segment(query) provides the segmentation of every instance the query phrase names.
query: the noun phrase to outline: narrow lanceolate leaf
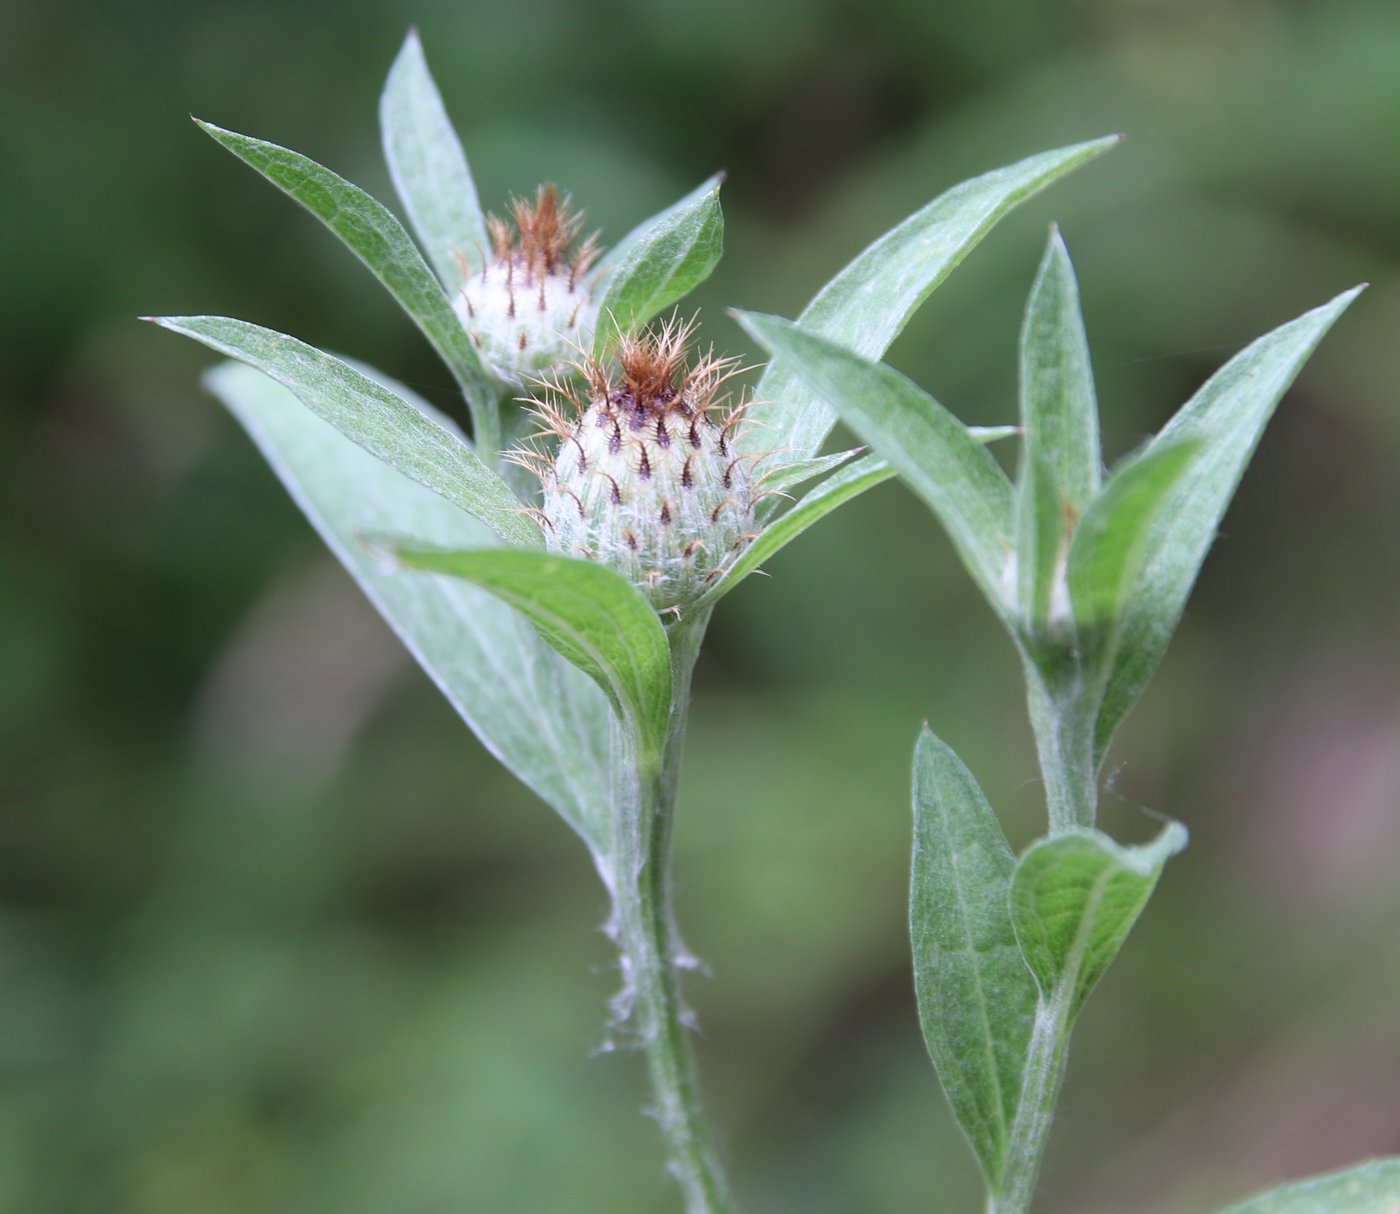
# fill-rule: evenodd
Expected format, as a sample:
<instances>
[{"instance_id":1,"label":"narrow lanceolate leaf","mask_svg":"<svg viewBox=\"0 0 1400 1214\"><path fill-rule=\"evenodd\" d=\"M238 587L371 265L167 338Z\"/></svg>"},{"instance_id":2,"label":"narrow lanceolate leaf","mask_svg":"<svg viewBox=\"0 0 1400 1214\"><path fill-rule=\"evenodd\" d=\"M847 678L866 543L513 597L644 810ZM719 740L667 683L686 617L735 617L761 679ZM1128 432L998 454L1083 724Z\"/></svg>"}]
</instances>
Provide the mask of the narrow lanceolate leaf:
<instances>
[{"instance_id":1,"label":"narrow lanceolate leaf","mask_svg":"<svg viewBox=\"0 0 1400 1214\"><path fill-rule=\"evenodd\" d=\"M995 816L970 772L950 749L925 728L920 737L914 761L914 829L910 921L917 999L924 1038L942 1085L993 1190L1001 1175L1011 1126L1020 1092L1036 997L1035 984L1018 948L1010 916L1009 893L1015 860Z\"/></svg>"},{"instance_id":2,"label":"narrow lanceolate leaf","mask_svg":"<svg viewBox=\"0 0 1400 1214\"><path fill-rule=\"evenodd\" d=\"M160 326L196 339L213 349L261 371L291 390L304 405L359 446L487 524L506 542L526 548L543 547L543 539L505 483L456 436L393 393L336 358L287 335L228 317L153 317Z\"/></svg>"},{"instance_id":3,"label":"narrow lanceolate leaf","mask_svg":"<svg viewBox=\"0 0 1400 1214\"><path fill-rule=\"evenodd\" d=\"M589 561L542 553L505 550L447 551L394 543L393 556L406 568L449 575L469 581L509 604L531 621L549 644L602 687L623 715L635 723L640 735L658 754L666 732L670 703L670 658L665 633L653 609L631 584L610 569Z\"/></svg>"},{"instance_id":4,"label":"narrow lanceolate leaf","mask_svg":"<svg viewBox=\"0 0 1400 1214\"><path fill-rule=\"evenodd\" d=\"M783 491L836 470L862 453L863 448L853 448L845 451L798 461L782 461L776 456L768 465L760 464L760 479L765 490Z\"/></svg>"},{"instance_id":5,"label":"narrow lanceolate leaf","mask_svg":"<svg viewBox=\"0 0 1400 1214\"><path fill-rule=\"evenodd\" d=\"M853 260L817 294L798 319L801 326L870 359L880 359L916 309L1002 217L1062 177L1115 146L1122 137L1114 136L1043 153L969 180L944 193L877 240ZM753 441L790 452L794 459L815 454L836 420L825 403L787 367L770 366L755 390Z\"/></svg>"},{"instance_id":6,"label":"narrow lanceolate leaf","mask_svg":"<svg viewBox=\"0 0 1400 1214\"><path fill-rule=\"evenodd\" d=\"M1020 407L1024 435L1018 481L1017 522L1018 591L1022 613L1034 630L1043 627L1049 611L1057 563L1063 556L1063 544L1076 517L1086 509L1100 488L1101 458L1094 384L1073 268L1058 231L1053 229L1028 301L1020 342Z\"/></svg>"},{"instance_id":7,"label":"narrow lanceolate leaf","mask_svg":"<svg viewBox=\"0 0 1400 1214\"><path fill-rule=\"evenodd\" d=\"M769 469L760 473L764 490L784 490L833 471L860 455L865 448L858 448L797 461L783 461L776 458L762 466ZM969 435L979 443L988 444L1017 436L1022 431L1015 425L967 427Z\"/></svg>"},{"instance_id":8,"label":"narrow lanceolate leaf","mask_svg":"<svg viewBox=\"0 0 1400 1214\"><path fill-rule=\"evenodd\" d=\"M420 664L493 755L565 819L600 859L609 855L611 801L609 743L611 708L594 683L550 648L523 617L488 593L464 581L392 571L358 538L365 534L405 534L431 545L454 549L491 544L494 538L484 525L356 445L300 404L290 391L250 367L225 362L207 374L205 381L242 424L311 523ZM416 402L409 405L431 415L431 409Z\"/></svg>"},{"instance_id":9,"label":"narrow lanceolate leaf","mask_svg":"<svg viewBox=\"0 0 1400 1214\"><path fill-rule=\"evenodd\" d=\"M894 468L939 517L968 568L998 612L1005 615L1008 605L1003 573L1012 540L1012 487L996 461L960 421L900 373L886 366L869 361L784 319L742 312L737 317L748 332L775 356L772 366L780 366L816 398L826 401L860 439Z\"/></svg>"},{"instance_id":10,"label":"narrow lanceolate leaf","mask_svg":"<svg viewBox=\"0 0 1400 1214\"><path fill-rule=\"evenodd\" d=\"M1184 847L1188 836L1183 826L1171 822L1150 845L1123 848L1101 832L1090 829L1070 831L1032 845L1018 861L1011 884L1011 914L1020 948L1046 1000L1065 997L1071 1021L1117 952L1154 889L1166 860Z\"/></svg>"},{"instance_id":11,"label":"narrow lanceolate leaf","mask_svg":"<svg viewBox=\"0 0 1400 1214\"><path fill-rule=\"evenodd\" d=\"M1219 1214L1396 1214L1400 1209L1400 1158L1374 1160L1337 1172L1281 1186L1229 1207Z\"/></svg>"},{"instance_id":12,"label":"narrow lanceolate leaf","mask_svg":"<svg viewBox=\"0 0 1400 1214\"><path fill-rule=\"evenodd\" d=\"M712 605L762 564L808 528L847 501L894 476L894 470L877 457L867 456L835 473L811 491L789 510L767 526L695 605L696 608Z\"/></svg>"},{"instance_id":13,"label":"narrow lanceolate leaf","mask_svg":"<svg viewBox=\"0 0 1400 1214\"><path fill-rule=\"evenodd\" d=\"M1101 760L1117 727L1141 693L1164 652L1227 505L1275 407L1325 333L1358 294L1357 287L1254 342L1215 374L1151 443L1154 449L1190 439L1200 443L1200 450L1155 517L1130 596L1115 661L1096 732L1096 758Z\"/></svg>"},{"instance_id":14,"label":"narrow lanceolate leaf","mask_svg":"<svg viewBox=\"0 0 1400 1214\"><path fill-rule=\"evenodd\" d=\"M382 205L364 191L306 157L280 146L199 122L202 129L302 205L330 228L386 287L427 338L453 374L478 420L497 408L499 388L483 366L440 283L435 278L400 222Z\"/></svg>"},{"instance_id":15,"label":"narrow lanceolate leaf","mask_svg":"<svg viewBox=\"0 0 1400 1214\"><path fill-rule=\"evenodd\" d=\"M413 228L446 291L455 293L463 278L463 266L479 268L489 245L485 222L467 160L427 66L417 31L410 31L386 79L379 110L383 147L390 174Z\"/></svg>"},{"instance_id":16,"label":"narrow lanceolate leaf","mask_svg":"<svg viewBox=\"0 0 1400 1214\"><path fill-rule=\"evenodd\" d=\"M683 297L709 276L723 251L723 219L718 195L723 177L717 175L626 238L621 248L599 268L606 276L606 287L601 299L595 353L601 353L608 342L628 334Z\"/></svg>"},{"instance_id":17,"label":"narrow lanceolate leaf","mask_svg":"<svg viewBox=\"0 0 1400 1214\"><path fill-rule=\"evenodd\" d=\"M1071 604L1081 640L1092 647L1116 631L1138 577L1152 525L1173 487L1187 474L1191 460L1200 449L1199 443L1184 439L1173 444L1155 445L1119 467L1080 521L1068 552L1067 573Z\"/></svg>"}]
</instances>

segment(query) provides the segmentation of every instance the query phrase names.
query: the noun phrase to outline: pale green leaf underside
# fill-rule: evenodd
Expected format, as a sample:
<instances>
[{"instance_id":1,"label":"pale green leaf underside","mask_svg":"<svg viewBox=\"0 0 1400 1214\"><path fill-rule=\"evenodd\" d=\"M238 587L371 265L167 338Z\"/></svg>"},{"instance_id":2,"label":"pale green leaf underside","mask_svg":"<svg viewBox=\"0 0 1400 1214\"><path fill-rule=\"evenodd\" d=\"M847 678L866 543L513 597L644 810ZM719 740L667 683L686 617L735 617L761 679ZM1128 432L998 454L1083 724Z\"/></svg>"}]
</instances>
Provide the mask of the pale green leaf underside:
<instances>
[{"instance_id":1,"label":"pale green leaf underside","mask_svg":"<svg viewBox=\"0 0 1400 1214\"><path fill-rule=\"evenodd\" d=\"M291 390L304 405L359 446L485 523L505 541L527 548L543 547L542 538L504 482L480 460L474 451L456 436L395 394L336 358L287 335L228 317L153 317L159 325L192 338L225 355L260 370Z\"/></svg>"},{"instance_id":2,"label":"pale green leaf underside","mask_svg":"<svg viewBox=\"0 0 1400 1214\"><path fill-rule=\"evenodd\" d=\"M447 293L454 293L463 279L463 266L479 269L489 245L485 222L468 163L427 66L418 36L415 30L408 35L386 79L379 110L383 148L391 178L412 225Z\"/></svg>"},{"instance_id":3,"label":"pale green leaf underside","mask_svg":"<svg viewBox=\"0 0 1400 1214\"><path fill-rule=\"evenodd\" d=\"M441 691L496 757L570 824L599 858L610 854L609 704L593 682L548 647L524 618L488 593L459 580L389 571L359 538L368 533L406 534L438 547L465 548L494 542L485 526L350 441L302 405L292 393L259 372L234 362L210 370L205 381L242 424L308 519ZM464 809L469 810L473 792L463 788Z\"/></svg>"},{"instance_id":4,"label":"pale green leaf underside","mask_svg":"<svg viewBox=\"0 0 1400 1214\"><path fill-rule=\"evenodd\" d=\"M1155 517L1121 628L1121 638L1096 733L1096 757L1101 760L1116 729L1141 692L1161 658L1230 499L1276 405L1322 337L1360 291L1357 287L1259 339L1219 370L1156 437L1149 450L1189 439L1199 442L1200 450Z\"/></svg>"},{"instance_id":5,"label":"pale green leaf underside","mask_svg":"<svg viewBox=\"0 0 1400 1214\"><path fill-rule=\"evenodd\" d=\"M1166 860L1184 847L1188 836L1181 825L1171 822L1150 845L1123 847L1101 832L1089 828L1065 832L1032 845L1019 860L1011 884L1011 916L1024 958L1047 1000L1063 987L1067 989L1072 1019L1128 935L1154 889Z\"/></svg>"},{"instance_id":6,"label":"pale green leaf underside","mask_svg":"<svg viewBox=\"0 0 1400 1214\"><path fill-rule=\"evenodd\" d=\"M938 516L967 566L999 612L1006 611L1003 571L1012 541L1012 487L997 463L967 427L908 379L887 366L869 361L782 318L740 312L737 317L746 330L773 354L773 366L782 366L814 396L827 402L858 437L889 464Z\"/></svg>"},{"instance_id":7,"label":"pale green leaf underside","mask_svg":"<svg viewBox=\"0 0 1400 1214\"><path fill-rule=\"evenodd\" d=\"M877 457L867 456L835 473L812 490L789 510L767 526L696 604L696 608L712 605L767 560L811 526L844 503L894 476L894 471Z\"/></svg>"},{"instance_id":8,"label":"pale green leaf underside","mask_svg":"<svg viewBox=\"0 0 1400 1214\"><path fill-rule=\"evenodd\" d=\"M464 579L496 596L529 619L548 643L598 684L658 754L666 732L671 698L670 649L657 615L640 593L613 570L592 562L550 554L497 549L460 551L424 548L394 542L392 554L404 567Z\"/></svg>"},{"instance_id":9,"label":"pale green leaf underside","mask_svg":"<svg viewBox=\"0 0 1400 1214\"><path fill-rule=\"evenodd\" d=\"M598 356L620 335L629 335L669 306L675 304L709 276L723 252L723 218L718 194L723 177L715 176L626 238L624 251L616 259L605 262L606 283L601 300L594 350Z\"/></svg>"},{"instance_id":10,"label":"pale green leaf underside","mask_svg":"<svg viewBox=\"0 0 1400 1214\"><path fill-rule=\"evenodd\" d=\"M916 309L1003 216L1057 180L1119 143L1119 135L1035 155L955 186L900 223L856 257L814 297L798 319L801 326L869 359L880 359ZM752 412L755 440L790 453L793 460L815 455L836 419L821 398L791 370L773 364L758 382Z\"/></svg>"},{"instance_id":11,"label":"pale green leaf underside","mask_svg":"<svg viewBox=\"0 0 1400 1214\"><path fill-rule=\"evenodd\" d=\"M1341 1171L1281 1186L1224 1209L1220 1214L1397 1214L1400 1210L1400 1158L1373 1160Z\"/></svg>"},{"instance_id":12,"label":"pale green leaf underside","mask_svg":"<svg viewBox=\"0 0 1400 1214\"><path fill-rule=\"evenodd\" d=\"M1000 1176L1017 1103L1036 1001L1035 984L1018 948L1009 912L1009 888L1016 862L996 818L971 773L945 744L924 728L915 753L913 794L914 824L910 922L917 1000L925 1042L948 1098L992 1186Z\"/></svg>"},{"instance_id":13,"label":"pale green leaf underside","mask_svg":"<svg viewBox=\"0 0 1400 1214\"><path fill-rule=\"evenodd\" d=\"M425 335L458 382L478 423L478 433L495 423L490 415L498 407L499 387L485 369L443 289L398 219L369 194L303 155L279 146L201 122L201 128L321 220L376 276Z\"/></svg>"},{"instance_id":14,"label":"pale green leaf underside","mask_svg":"<svg viewBox=\"0 0 1400 1214\"><path fill-rule=\"evenodd\" d=\"M1023 435L1017 490L1017 543L1018 595L1022 613L1034 632L1044 627L1049 614L1057 567L1072 520L1086 509L1098 491L1101 475L1101 456L1093 379L1074 271L1058 231L1053 229L1029 297L1020 338L1020 405Z\"/></svg>"}]
</instances>

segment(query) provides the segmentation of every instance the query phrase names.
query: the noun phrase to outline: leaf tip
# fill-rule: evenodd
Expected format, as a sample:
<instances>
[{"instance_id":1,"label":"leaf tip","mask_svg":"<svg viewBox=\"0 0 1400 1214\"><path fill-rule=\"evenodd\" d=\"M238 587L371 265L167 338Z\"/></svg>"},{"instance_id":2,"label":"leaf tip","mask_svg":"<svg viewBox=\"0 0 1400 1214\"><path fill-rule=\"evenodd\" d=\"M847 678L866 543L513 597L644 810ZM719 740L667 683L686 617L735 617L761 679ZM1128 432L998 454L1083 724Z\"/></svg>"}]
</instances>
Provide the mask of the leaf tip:
<instances>
[{"instance_id":1,"label":"leaf tip","mask_svg":"<svg viewBox=\"0 0 1400 1214\"><path fill-rule=\"evenodd\" d=\"M355 542L368 557L375 562L378 572L387 575L403 572L409 566L404 560L392 537L354 530L352 534Z\"/></svg>"}]
</instances>

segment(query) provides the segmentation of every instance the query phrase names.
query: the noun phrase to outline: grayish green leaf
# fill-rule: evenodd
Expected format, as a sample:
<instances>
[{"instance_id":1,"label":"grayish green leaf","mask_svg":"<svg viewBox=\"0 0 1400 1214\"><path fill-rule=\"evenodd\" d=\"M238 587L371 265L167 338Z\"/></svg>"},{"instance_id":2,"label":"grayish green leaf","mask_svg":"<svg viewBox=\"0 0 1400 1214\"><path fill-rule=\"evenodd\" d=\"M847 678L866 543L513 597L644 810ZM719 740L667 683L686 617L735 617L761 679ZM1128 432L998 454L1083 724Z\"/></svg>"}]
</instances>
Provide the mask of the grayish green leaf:
<instances>
[{"instance_id":1,"label":"grayish green leaf","mask_svg":"<svg viewBox=\"0 0 1400 1214\"><path fill-rule=\"evenodd\" d=\"M607 274L593 350L598 355L620 335L628 335L669 306L678 301L708 277L723 253L723 217L718 195L723 176L715 176L626 238L621 250L599 267Z\"/></svg>"},{"instance_id":2,"label":"grayish green leaf","mask_svg":"<svg viewBox=\"0 0 1400 1214\"><path fill-rule=\"evenodd\" d=\"M971 773L946 745L925 728L916 747L913 790L914 828L910 921L917 999L924 1038L943 1087L993 1189L1000 1177L1019 1095L1036 1000L1036 988L1016 941L1009 910L1009 890L1016 862L996 818Z\"/></svg>"},{"instance_id":3,"label":"grayish green leaf","mask_svg":"<svg viewBox=\"0 0 1400 1214\"><path fill-rule=\"evenodd\" d=\"M1229 1207L1220 1214L1396 1214L1400 1209L1400 1157L1374 1160L1337 1172L1281 1186Z\"/></svg>"},{"instance_id":4,"label":"grayish green leaf","mask_svg":"<svg viewBox=\"0 0 1400 1214\"><path fill-rule=\"evenodd\" d=\"M463 441L395 394L334 357L291 337L242 321L220 317L153 317L159 325L190 337L223 354L262 371L292 391L302 403L359 446L486 523L506 542L528 548L543 547L542 538L504 482Z\"/></svg>"},{"instance_id":5,"label":"grayish green leaf","mask_svg":"<svg viewBox=\"0 0 1400 1214\"><path fill-rule=\"evenodd\" d=\"M1008 612L1004 575L1012 540L1012 487L997 463L961 422L908 379L887 366L871 362L787 320L755 313L738 313L738 320L774 357L773 366L782 367L817 399L825 400L860 439L886 460L938 516L973 576L1000 614Z\"/></svg>"},{"instance_id":6,"label":"grayish green leaf","mask_svg":"<svg viewBox=\"0 0 1400 1214\"><path fill-rule=\"evenodd\" d=\"M365 533L406 533L435 546L462 548L491 544L492 535L482 524L356 445L300 404L291 392L255 370L226 362L207 373L206 383L239 420L317 531L429 675L491 753L566 820L600 860L610 854L611 772L609 746L611 708L595 684L547 646L523 617L486 592L459 580L391 572L358 538ZM469 809L473 792L463 789L464 808ZM410 406L431 415L430 407L413 401Z\"/></svg>"},{"instance_id":7,"label":"grayish green leaf","mask_svg":"<svg viewBox=\"0 0 1400 1214\"><path fill-rule=\"evenodd\" d=\"M1068 585L1076 622L1082 638L1114 630L1137 580L1151 526L1175 485L1186 475L1191 460L1201 447L1198 442L1186 440L1171 444L1151 446L1119 467L1084 515L1074 533L1067 561Z\"/></svg>"},{"instance_id":8,"label":"grayish green leaf","mask_svg":"<svg viewBox=\"0 0 1400 1214\"><path fill-rule=\"evenodd\" d=\"M1154 519L1127 608L1117 654L1097 728L1096 757L1100 762L1116 729L1142 691L1161 658L1227 506L1264 429L1277 404L1323 336L1360 291L1357 287L1257 340L1217 372L1154 439L1150 449L1173 445L1184 439L1199 441L1201 449Z\"/></svg>"},{"instance_id":9,"label":"grayish green leaf","mask_svg":"<svg viewBox=\"0 0 1400 1214\"><path fill-rule=\"evenodd\" d=\"M637 589L611 569L593 562L544 553L501 549L447 550L417 547L396 541L391 552L407 568L453 576L471 582L509 604L529 619L548 643L600 685L624 716L633 721L653 754L658 755L666 733L671 701L670 653L665 633L654 611Z\"/></svg>"},{"instance_id":10,"label":"grayish green leaf","mask_svg":"<svg viewBox=\"0 0 1400 1214\"><path fill-rule=\"evenodd\" d=\"M833 471L862 453L865 448L858 447L841 452L801 460L782 462L775 459L773 468L760 474L764 490L784 490ZM1017 436L1021 427L1013 425L967 427L969 435L978 443L987 444Z\"/></svg>"},{"instance_id":11,"label":"grayish green leaf","mask_svg":"<svg viewBox=\"0 0 1400 1214\"><path fill-rule=\"evenodd\" d=\"M1017 562L1021 611L1034 632L1043 628L1049 615L1056 570L1075 519L1089 506L1100 486L1101 460L1095 392L1074 271L1057 229L1053 229L1028 301L1020 341L1020 408L1024 435L1017 489Z\"/></svg>"},{"instance_id":12,"label":"grayish green leaf","mask_svg":"<svg viewBox=\"0 0 1400 1214\"><path fill-rule=\"evenodd\" d=\"M397 218L364 191L306 157L280 146L199 122L202 129L302 205L334 232L386 287L443 359L468 400L479 434L493 432L501 389L483 366L446 294Z\"/></svg>"},{"instance_id":13,"label":"grayish green leaf","mask_svg":"<svg viewBox=\"0 0 1400 1214\"><path fill-rule=\"evenodd\" d=\"M1055 999L1057 991L1068 995L1071 1021L1119 949L1153 891L1166 860L1186 846L1187 833L1181 825L1170 822L1151 844L1126 848L1094 829L1071 830L1033 844L1019 859L1011 883L1011 915L1021 950L1047 1002Z\"/></svg>"},{"instance_id":14,"label":"grayish green leaf","mask_svg":"<svg viewBox=\"0 0 1400 1214\"><path fill-rule=\"evenodd\" d=\"M1017 425L999 425L995 426L971 426L967 427L969 435L977 442L987 444L1018 436L1022 433L1021 427Z\"/></svg>"},{"instance_id":15,"label":"grayish green leaf","mask_svg":"<svg viewBox=\"0 0 1400 1214\"><path fill-rule=\"evenodd\" d=\"M463 280L463 265L479 268L490 245L477 193L462 147L430 74L416 30L410 31L387 77L379 108L383 147L391 178L415 231L446 291L454 293Z\"/></svg>"},{"instance_id":16,"label":"grayish green leaf","mask_svg":"<svg viewBox=\"0 0 1400 1214\"><path fill-rule=\"evenodd\" d=\"M712 605L767 560L808 528L847 501L893 476L895 471L877 457L867 456L833 474L811 491L789 510L767 526L696 604L696 608Z\"/></svg>"},{"instance_id":17,"label":"grayish green leaf","mask_svg":"<svg viewBox=\"0 0 1400 1214\"><path fill-rule=\"evenodd\" d=\"M1002 217L1062 177L1116 145L1122 137L1110 137L1046 152L964 182L938 197L871 244L821 290L798 318L802 327L870 359L880 359L916 309ZM761 425L754 428L755 440L789 451L794 459L815 455L836 420L818 393L798 377L793 368L771 365L757 385L752 415Z\"/></svg>"},{"instance_id":18,"label":"grayish green leaf","mask_svg":"<svg viewBox=\"0 0 1400 1214\"><path fill-rule=\"evenodd\" d=\"M853 448L845 451L808 459L786 462L774 457L772 467L760 472L764 489L782 491L835 470L861 454L864 448Z\"/></svg>"}]
</instances>

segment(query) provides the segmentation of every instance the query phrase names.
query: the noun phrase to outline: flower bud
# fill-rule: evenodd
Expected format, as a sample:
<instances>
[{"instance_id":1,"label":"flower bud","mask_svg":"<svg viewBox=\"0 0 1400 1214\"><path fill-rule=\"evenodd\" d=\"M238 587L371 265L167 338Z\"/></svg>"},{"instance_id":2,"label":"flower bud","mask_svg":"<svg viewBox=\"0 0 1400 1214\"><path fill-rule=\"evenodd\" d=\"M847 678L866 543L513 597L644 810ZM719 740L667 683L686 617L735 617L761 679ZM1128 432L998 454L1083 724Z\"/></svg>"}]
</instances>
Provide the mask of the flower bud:
<instances>
[{"instance_id":1,"label":"flower bud","mask_svg":"<svg viewBox=\"0 0 1400 1214\"><path fill-rule=\"evenodd\" d=\"M561 201L554 186L541 186L533 203L518 199L511 204L513 222L488 217L493 252L481 269L467 273L454 301L455 310L486 365L497 377L515 386L557 370L591 342L597 314L589 271L599 252L593 236L574 248L583 215L572 212L566 199Z\"/></svg>"},{"instance_id":2,"label":"flower bud","mask_svg":"<svg viewBox=\"0 0 1400 1214\"><path fill-rule=\"evenodd\" d=\"M735 451L734 432L743 415L743 403L730 408L718 390L737 370L736 360L705 356L688 369L684 358L691 327L673 324L622 342L615 369L594 363L585 364L583 390L556 389L551 400L536 401L537 413L559 444L553 454L515 453L518 461L533 467L542 480L543 498L539 514L551 550L608 564L637 586L659 611L683 611L727 568L752 538L755 495L750 458Z\"/></svg>"}]
</instances>

